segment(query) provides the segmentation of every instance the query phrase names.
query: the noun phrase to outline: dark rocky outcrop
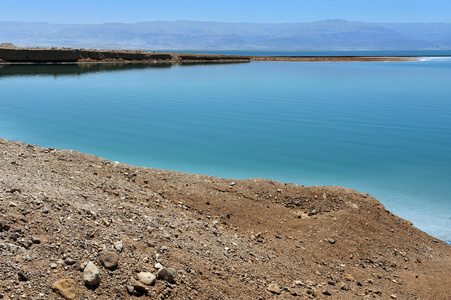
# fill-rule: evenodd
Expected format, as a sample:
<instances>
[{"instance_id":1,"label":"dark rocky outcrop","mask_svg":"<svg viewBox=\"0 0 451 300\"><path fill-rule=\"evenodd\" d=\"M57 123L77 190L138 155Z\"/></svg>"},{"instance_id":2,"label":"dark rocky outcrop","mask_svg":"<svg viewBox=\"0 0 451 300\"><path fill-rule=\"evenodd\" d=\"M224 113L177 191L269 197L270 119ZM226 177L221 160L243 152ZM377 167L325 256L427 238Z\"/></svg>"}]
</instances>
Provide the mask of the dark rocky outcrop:
<instances>
[{"instance_id":1,"label":"dark rocky outcrop","mask_svg":"<svg viewBox=\"0 0 451 300\"><path fill-rule=\"evenodd\" d=\"M250 57L238 56L215 55L203 54L188 54L180 55L173 53L153 53L146 51L116 50L70 49L72 48L54 48L50 49L32 48L18 48L6 47L0 47L0 61L8 63L65 63L88 62L118 62L137 61L180 62L213 62L250 61Z\"/></svg>"},{"instance_id":2,"label":"dark rocky outcrop","mask_svg":"<svg viewBox=\"0 0 451 300\"><path fill-rule=\"evenodd\" d=\"M117 51L92 50L74 49L18 49L4 48L0 50L0 59L9 62L34 63L55 63L93 61L116 61L120 60L137 61L149 60L168 61L172 60L172 56L169 54L165 54L145 52Z\"/></svg>"}]
</instances>

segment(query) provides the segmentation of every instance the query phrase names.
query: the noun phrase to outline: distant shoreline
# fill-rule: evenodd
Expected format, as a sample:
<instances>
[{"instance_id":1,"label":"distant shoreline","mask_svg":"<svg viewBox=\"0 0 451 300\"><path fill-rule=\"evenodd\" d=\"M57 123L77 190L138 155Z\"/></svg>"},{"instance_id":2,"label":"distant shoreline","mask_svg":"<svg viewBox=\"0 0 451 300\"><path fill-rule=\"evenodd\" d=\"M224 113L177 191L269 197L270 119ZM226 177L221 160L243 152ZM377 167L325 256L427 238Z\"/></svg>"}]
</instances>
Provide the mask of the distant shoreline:
<instances>
[{"instance_id":1,"label":"distant shoreline","mask_svg":"<svg viewBox=\"0 0 451 300\"><path fill-rule=\"evenodd\" d=\"M408 56L355 56L254 56L250 58L253 61L295 61L304 62L339 61L386 61L416 61L420 59L420 57Z\"/></svg>"},{"instance_id":2,"label":"distant shoreline","mask_svg":"<svg viewBox=\"0 0 451 300\"><path fill-rule=\"evenodd\" d=\"M415 61L420 58L417 56L386 56L382 57L374 56L253 56L210 54L182 53L166 53L131 50L107 50L85 49L57 48L46 49L42 48L26 48L9 47L5 48L0 48L0 64L23 63L35 64L58 63L118 63L141 62L161 62L176 63L205 62L220 63L239 62L262 61L288 61L309 62L332 61Z\"/></svg>"}]
</instances>

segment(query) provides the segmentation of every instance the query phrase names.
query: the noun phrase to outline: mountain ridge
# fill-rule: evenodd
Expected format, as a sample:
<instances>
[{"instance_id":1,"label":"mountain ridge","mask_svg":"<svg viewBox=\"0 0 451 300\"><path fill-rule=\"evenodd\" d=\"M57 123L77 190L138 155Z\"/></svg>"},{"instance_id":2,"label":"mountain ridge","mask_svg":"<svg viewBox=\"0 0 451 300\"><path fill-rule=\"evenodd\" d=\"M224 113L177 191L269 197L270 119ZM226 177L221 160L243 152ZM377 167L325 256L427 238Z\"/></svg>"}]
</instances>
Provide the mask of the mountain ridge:
<instances>
[{"instance_id":1,"label":"mountain ridge","mask_svg":"<svg viewBox=\"0 0 451 300\"><path fill-rule=\"evenodd\" d=\"M313 22L285 23L232 23L209 21L159 21L127 23L81 24L54 24L39 22L0 22L0 42L10 42L18 46L61 47L82 47L152 49L159 50L163 49L246 50L380 50L422 49L437 50L451 49L451 23L375 23L357 22L338 19L330 19Z\"/></svg>"}]
</instances>

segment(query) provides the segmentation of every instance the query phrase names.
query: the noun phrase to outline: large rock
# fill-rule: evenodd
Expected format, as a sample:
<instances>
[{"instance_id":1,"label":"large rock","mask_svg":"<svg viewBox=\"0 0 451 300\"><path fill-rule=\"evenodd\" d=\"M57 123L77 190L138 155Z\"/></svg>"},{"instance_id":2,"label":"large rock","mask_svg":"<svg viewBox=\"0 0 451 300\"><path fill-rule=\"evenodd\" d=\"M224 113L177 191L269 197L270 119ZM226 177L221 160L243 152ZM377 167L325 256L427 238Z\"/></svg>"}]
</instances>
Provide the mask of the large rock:
<instances>
[{"instance_id":1,"label":"large rock","mask_svg":"<svg viewBox=\"0 0 451 300\"><path fill-rule=\"evenodd\" d=\"M75 299L76 295L76 285L74 280L72 279L62 279L57 281L52 284L52 290L57 293L62 297L65 299Z\"/></svg>"},{"instance_id":2,"label":"large rock","mask_svg":"<svg viewBox=\"0 0 451 300\"><path fill-rule=\"evenodd\" d=\"M98 269L94 264L94 263L90 261L86 266L84 269L83 275L83 279L86 285L90 286L94 286L99 284L100 282L100 273Z\"/></svg>"}]
</instances>

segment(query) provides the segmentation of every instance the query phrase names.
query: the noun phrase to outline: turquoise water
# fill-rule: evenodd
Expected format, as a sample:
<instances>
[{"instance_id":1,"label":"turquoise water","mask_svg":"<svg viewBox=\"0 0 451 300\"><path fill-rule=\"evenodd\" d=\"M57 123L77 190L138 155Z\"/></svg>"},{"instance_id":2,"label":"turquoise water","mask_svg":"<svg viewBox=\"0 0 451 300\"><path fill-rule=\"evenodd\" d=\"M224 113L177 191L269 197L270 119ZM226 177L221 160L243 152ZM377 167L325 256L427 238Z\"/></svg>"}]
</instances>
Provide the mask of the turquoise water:
<instances>
[{"instance_id":1,"label":"turquoise water","mask_svg":"<svg viewBox=\"0 0 451 300\"><path fill-rule=\"evenodd\" d=\"M232 178L262 177L305 185L335 185L349 187L376 196L389 210L413 222L415 226L442 240L451 240L451 68L451 60L439 58L415 62L333 62L315 63L283 62L258 62L235 64L173 66L163 64L93 65L0 65L0 136L7 139L63 149L69 148L129 164Z\"/></svg>"}]
</instances>

